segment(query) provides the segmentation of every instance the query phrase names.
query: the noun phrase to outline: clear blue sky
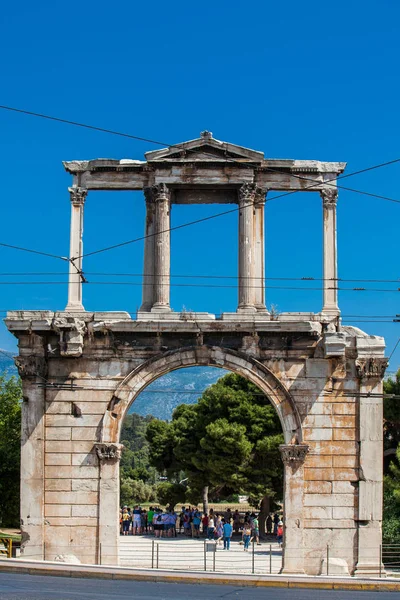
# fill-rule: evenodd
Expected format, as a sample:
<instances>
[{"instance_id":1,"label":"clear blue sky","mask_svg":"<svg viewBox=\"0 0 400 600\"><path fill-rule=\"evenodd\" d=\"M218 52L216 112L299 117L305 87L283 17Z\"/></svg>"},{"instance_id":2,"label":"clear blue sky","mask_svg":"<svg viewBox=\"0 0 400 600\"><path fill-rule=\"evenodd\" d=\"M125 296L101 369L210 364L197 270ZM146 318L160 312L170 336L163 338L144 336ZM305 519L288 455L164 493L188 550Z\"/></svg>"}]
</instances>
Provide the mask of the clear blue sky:
<instances>
[{"instance_id":1,"label":"clear blue sky","mask_svg":"<svg viewBox=\"0 0 400 600\"><path fill-rule=\"evenodd\" d=\"M399 96L400 4L391 0L324 3L320 1L276 3L267 1L221 2L86 2L75 5L46 1L35 3L24 1L3 6L1 43L2 65L0 103L136 134L173 144L196 137L202 129L212 130L216 138L264 151L267 157L348 161L348 172L400 157ZM156 148L147 143L115 137L0 110L0 158L2 202L1 241L65 255L69 246L69 178L60 161L102 157L142 159L145 151ZM398 279L400 205L348 192L340 192L338 209L339 275L346 279ZM266 205L267 273L270 277L322 276L321 233L321 203L318 194L296 194ZM231 215L172 233L172 272L176 274L237 274L237 215ZM85 205L85 252L143 235L144 206L141 193L90 193ZM66 285L0 286L1 309L64 309L67 295ZM172 307L218 312L236 310L236 289L172 288ZM343 315L394 315L400 312L400 293L342 291L339 298ZM84 303L88 310L135 310L140 304L140 286L85 286ZM86 272L142 272L142 243L88 258L83 266ZM399 199L400 164L344 180L342 184ZM1 272L66 271L66 265L60 261L0 248ZM268 300L282 311L318 311L321 307L321 291L267 290ZM368 333L386 336L389 354L400 335L400 323L358 323ZM220 211L221 206L192 207L173 207L173 225ZM1 326L0 347L14 350L14 338ZM389 366L392 371L400 365L400 345ZM396 283L370 285L396 290ZM52 277L36 276L30 279L45 281ZM67 280L58 274L54 281Z\"/></svg>"}]
</instances>

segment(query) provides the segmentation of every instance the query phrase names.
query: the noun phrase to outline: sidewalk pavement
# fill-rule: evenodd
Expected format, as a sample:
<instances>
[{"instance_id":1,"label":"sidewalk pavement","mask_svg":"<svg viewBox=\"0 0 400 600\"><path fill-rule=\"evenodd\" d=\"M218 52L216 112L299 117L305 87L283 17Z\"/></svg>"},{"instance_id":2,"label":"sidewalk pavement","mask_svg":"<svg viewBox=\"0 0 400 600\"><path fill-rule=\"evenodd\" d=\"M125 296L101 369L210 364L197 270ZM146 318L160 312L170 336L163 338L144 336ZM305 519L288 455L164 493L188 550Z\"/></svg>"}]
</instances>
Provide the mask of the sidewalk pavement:
<instances>
[{"instance_id":1,"label":"sidewalk pavement","mask_svg":"<svg viewBox=\"0 0 400 600\"><path fill-rule=\"evenodd\" d=\"M23 573L33 575L46 575L79 578L95 578L99 579L128 580L179 583L234 585L260 587L301 588L320 589L380 591L400 591L400 582L393 579L357 579L349 577L344 577L272 575L268 576L248 575L232 575L198 572L174 572L158 569L136 569L116 566L76 565L56 562L38 561L23 559L0 559L0 572Z\"/></svg>"}]
</instances>

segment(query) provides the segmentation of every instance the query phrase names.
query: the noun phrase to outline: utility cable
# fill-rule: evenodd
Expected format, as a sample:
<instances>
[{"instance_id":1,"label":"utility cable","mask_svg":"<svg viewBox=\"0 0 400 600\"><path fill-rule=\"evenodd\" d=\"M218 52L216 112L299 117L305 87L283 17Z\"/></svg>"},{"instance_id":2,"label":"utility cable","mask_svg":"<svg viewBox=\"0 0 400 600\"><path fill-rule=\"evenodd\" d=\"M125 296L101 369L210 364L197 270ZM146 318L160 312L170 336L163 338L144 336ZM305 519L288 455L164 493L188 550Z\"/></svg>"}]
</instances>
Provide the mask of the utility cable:
<instances>
[{"instance_id":1,"label":"utility cable","mask_svg":"<svg viewBox=\"0 0 400 600\"><path fill-rule=\"evenodd\" d=\"M301 282L316 281L347 282L370 283L393 283L400 284L400 278L396 279L367 279L335 278L331 278L311 277L307 276L301 277L289 277L249 276L229 275L206 275L184 274L171 274L170 278L209 279L224 279L235 280L240 279L241 281L248 280L279 281L303 281ZM0 276L56 276L54 275L68 276L67 272L35 272L0 272ZM98 276L139 277L154 277L154 274L132 273L100 272L93 272L85 271L86 275Z\"/></svg>"},{"instance_id":2,"label":"utility cable","mask_svg":"<svg viewBox=\"0 0 400 600\"><path fill-rule=\"evenodd\" d=\"M141 141L145 141L156 145L179 148L187 152L194 151L191 149L185 148L184 143L174 145L163 142L126 133L90 125L74 121L48 115L42 113L38 113L4 105L0 105L0 109L28 115L72 125L137 140ZM139 241L149 237L177 229L209 220L230 213L235 212L244 207L238 207L233 210L226 211L218 214L174 227L167 230L125 242L76 257L68 259L75 267L84 282L83 273L76 266L74 262L83 256L89 256ZM347 177L399 162L400 159L396 159L366 168L353 173L347 174L326 182L316 182L311 186L302 190L294 190L287 193L276 196L266 201L274 200L301 191L306 191L312 187L323 185L333 185L329 182ZM250 164L228 157L227 161L239 164ZM400 203L400 201L381 196L380 198ZM365 193L359 190L350 190L359 193ZM278 171L271 168L266 167L272 171ZM294 174L295 177L303 177L299 176ZM56 257L64 259L65 257ZM38 253L38 251L31 251Z\"/></svg>"},{"instance_id":3,"label":"utility cable","mask_svg":"<svg viewBox=\"0 0 400 600\"><path fill-rule=\"evenodd\" d=\"M90 252L77 257L75 259L91 256L111 250L144 240L151 237L178 230L186 227L204 222L230 214L235 213L245 208L254 205L251 203L249 204L240 206L206 217L205 217L179 225L171 227L161 231L136 238L107 247ZM400 158L376 165L347 174L328 181L323 183L325 185L332 181L356 175L379 168L400 162ZM315 182L314 184L303 189L299 190L292 190L265 200L267 202L288 196L300 192L304 192L321 185L321 182Z\"/></svg>"},{"instance_id":4,"label":"utility cable","mask_svg":"<svg viewBox=\"0 0 400 600\"><path fill-rule=\"evenodd\" d=\"M397 347L400 342L400 336L396 343L389 357L389 362L392 357L394 353L397 348Z\"/></svg>"}]
</instances>

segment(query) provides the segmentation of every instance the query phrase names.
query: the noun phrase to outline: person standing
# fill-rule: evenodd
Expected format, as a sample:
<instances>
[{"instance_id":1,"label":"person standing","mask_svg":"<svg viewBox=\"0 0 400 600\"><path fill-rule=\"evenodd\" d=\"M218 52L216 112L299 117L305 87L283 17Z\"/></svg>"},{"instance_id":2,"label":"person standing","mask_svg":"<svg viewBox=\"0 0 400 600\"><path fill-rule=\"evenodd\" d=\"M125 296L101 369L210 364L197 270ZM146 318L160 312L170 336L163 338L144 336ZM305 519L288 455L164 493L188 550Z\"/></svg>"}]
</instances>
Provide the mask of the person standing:
<instances>
[{"instance_id":1,"label":"person standing","mask_svg":"<svg viewBox=\"0 0 400 600\"><path fill-rule=\"evenodd\" d=\"M244 551L248 551L251 539L251 527L250 525L247 521L244 525L243 530L243 535Z\"/></svg>"},{"instance_id":2,"label":"person standing","mask_svg":"<svg viewBox=\"0 0 400 600\"><path fill-rule=\"evenodd\" d=\"M223 526L225 521L221 516L217 515L215 526L215 534L216 542L218 545L222 545L222 541L224 533L223 530Z\"/></svg>"},{"instance_id":3,"label":"person standing","mask_svg":"<svg viewBox=\"0 0 400 600\"><path fill-rule=\"evenodd\" d=\"M230 550L230 541L232 536L233 528L231 524L231 523L223 521L223 533L224 549L229 550Z\"/></svg>"},{"instance_id":4,"label":"person standing","mask_svg":"<svg viewBox=\"0 0 400 600\"><path fill-rule=\"evenodd\" d=\"M271 515L269 514L266 521L266 528L267 534L271 534L272 532L272 527L273 523Z\"/></svg>"},{"instance_id":5,"label":"person standing","mask_svg":"<svg viewBox=\"0 0 400 600\"><path fill-rule=\"evenodd\" d=\"M208 538L213 540L215 528L214 519L212 515L210 514L208 521Z\"/></svg>"},{"instance_id":6,"label":"person standing","mask_svg":"<svg viewBox=\"0 0 400 600\"><path fill-rule=\"evenodd\" d=\"M162 525L161 524L161 518L159 519L160 516L159 511L158 509L155 509L153 517L153 527L154 533L156 538L160 537L160 529Z\"/></svg>"},{"instance_id":7,"label":"person standing","mask_svg":"<svg viewBox=\"0 0 400 600\"><path fill-rule=\"evenodd\" d=\"M255 538L257 545L261 545L259 539L259 521L257 516L255 516L252 522L253 533L253 537Z\"/></svg>"},{"instance_id":8,"label":"person standing","mask_svg":"<svg viewBox=\"0 0 400 600\"><path fill-rule=\"evenodd\" d=\"M281 521L278 522L277 533L277 541L280 547L282 547L283 535L283 522Z\"/></svg>"},{"instance_id":9,"label":"person standing","mask_svg":"<svg viewBox=\"0 0 400 600\"><path fill-rule=\"evenodd\" d=\"M235 533L239 533L240 525L240 514L238 510L239 509L236 509L233 515L233 521L234 531Z\"/></svg>"},{"instance_id":10,"label":"person standing","mask_svg":"<svg viewBox=\"0 0 400 600\"><path fill-rule=\"evenodd\" d=\"M193 514L193 524L192 537L199 539L199 534L201 519L201 514L197 508L196 508Z\"/></svg>"},{"instance_id":11,"label":"person standing","mask_svg":"<svg viewBox=\"0 0 400 600\"><path fill-rule=\"evenodd\" d=\"M141 508L137 505L135 505L133 510L133 514L132 531L133 535L136 535L141 533Z\"/></svg>"},{"instance_id":12,"label":"person standing","mask_svg":"<svg viewBox=\"0 0 400 600\"><path fill-rule=\"evenodd\" d=\"M147 513L147 517L148 529L151 533L153 530L153 524L154 510L152 506L151 505Z\"/></svg>"},{"instance_id":13,"label":"person standing","mask_svg":"<svg viewBox=\"0 0 400 600\"><path fill-rule=\"evenodd\" d=\"M280 519L278 514L276 512L273 519L274 526L273 531L273 533L276 537L277 533L278 524L280 520Z\"/></svg>"},{"instance_id":14,"label":"person standing","mask_svg":"<svg viewBox=\"0 0 400 600\"><path fill-rule=\"evenodd\" d=\"M208 532L209 518L207 513L203 515L202 522L202 528L203 536L206 537L207 537Z\"/></svg>"},{"instance_id":15,"label":"person standing","mask_svg":"<svg viewBox=\"0 0 400 600\"><path fill-rule=\"evenodd\" d=\"M131 519L130 515L127 508L123 509L122 517L123 535L125 536L129 534L129 530Z\"/></svg>"}]
</instances>

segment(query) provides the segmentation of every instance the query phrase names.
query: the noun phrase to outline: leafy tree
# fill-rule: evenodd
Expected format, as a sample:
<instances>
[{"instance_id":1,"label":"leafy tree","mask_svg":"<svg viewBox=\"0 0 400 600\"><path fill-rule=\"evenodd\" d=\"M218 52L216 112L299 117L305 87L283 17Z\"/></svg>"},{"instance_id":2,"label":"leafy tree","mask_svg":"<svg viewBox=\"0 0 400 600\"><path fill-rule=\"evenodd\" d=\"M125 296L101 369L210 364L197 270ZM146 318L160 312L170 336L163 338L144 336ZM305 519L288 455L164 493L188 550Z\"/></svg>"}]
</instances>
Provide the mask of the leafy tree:
<instances>
[{"instance_id":1,"label":"leafy tree","mask_svg":"<svg viewBox=\"0 0 400 600\"><path fill-rule=\"evenodd\" d=\"M146 437L150 445L150 461L160 472L163 468L170 478L176 478L178 471L184 471L188 478L191 496L203 497L204 511L208 511L208 495L228 495L235 493L249 494L259 502L265 497L281 498L282 492L283 469L278 446L284 442L280 423L275 411L267 399L256 386L237 374L228 374L206 390L196 405L181 405L176 408L170 423L155 419L148 424Z\"/></svg>"},{"instance_id":2,"label":"leafy tree","mask_svg":"<svg viewBox=\"0 0 400 600\"><path fill-rule=\"evenodd\" d=\"M0 378L0 522L2 526L18 526L19 522L20 472L21 415L21 409L22 389L20 380L14 377L8 379L4 373Z\"/></svg>"},{"instance_id":3,"label":"leafy tree","mask_svg":"<svg viewBox=\"0 0 400 600\"><path fill-rule=\"evenodd\" d=\"M384 472L383 517L383 539L384 543L400 543L400 429L400 403L398 399L400 395L400 369L396 374L395 379L389 379L384 382L384 393L393 395L396 397L384 397Z\"/></svg>"},{"instance_id":4,"label":"leafy tree","mask_svg":"<svg viewBox=\"0 0 400 600\"><path fill-rule=\"evenodd\" d=\"M152 421L153 417L149 416L144 417L135 413L128 415L125 419L121 434L121 442L124 448L121 458L120 469L120 496L122 504L131 505L135 503L140 503L148 501L153 501L156 499L155 488L155 482L157 478L157 473L155 468L150 465L149 456L149 445L146 439L146 432L148 424Z\"/></svg>"},{"instance_id":5,"label":"leafy tree","mask_svg":"<svg viewBox=\"0 0 400 600\"><path fill-rule=\"evenodd\" d=\"M390 474L384 477L384 508L383 531L383 539L384 543L400 543L400 467L392 461L389 468ZM400 460L400 445L396 451L397 460Z\"/></svg>"},{"instance_id":6,"label":"leafy tree","mask_svg":"<svg viewBox=\"0 0 400 600\"><path fill-rule=\"evenodd\" d=\"M121 481L120 488L120 501L122 505L127 505L131 506L137 504L156 500L156 491L155 486L150 485L140 480L135 480L128 478L126 478Z\"/></svg>"},{"instance_id":7,"label":"leafy tree","mask_svg":"<svg viewBox=\"0 0 400 600\"><path fill-rule=\"evenodd\" d=\"M167 481L160 483L157 487L157 498L161 505L169 505L170 508L174 508L176 504L181 502L185 502L187 490L185 486L179 483L172 483Z\"/></svg>"},{"instance_id":8,"label":"leafy tree","mask_svg":"<svg viewBox=\"0 0 400 600\"><path fill-rule=\"evenodd\" d=\"M395 379L390 378L384 382L384 393L396 396L393 398L388 397L384 398L384 445L385 467L385 471L388 472L390 461L390 459L396 457L396 450L400 442L400 403L398 399L400 395L400 368L396 374Z\"/></svg>"}]
</instances>

